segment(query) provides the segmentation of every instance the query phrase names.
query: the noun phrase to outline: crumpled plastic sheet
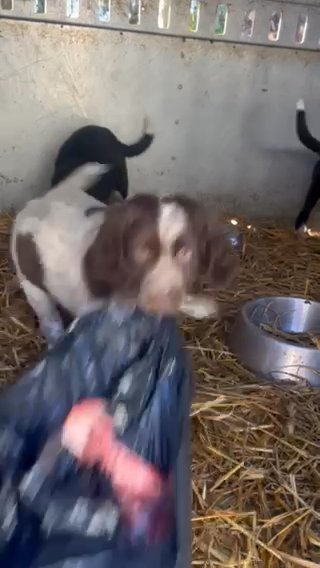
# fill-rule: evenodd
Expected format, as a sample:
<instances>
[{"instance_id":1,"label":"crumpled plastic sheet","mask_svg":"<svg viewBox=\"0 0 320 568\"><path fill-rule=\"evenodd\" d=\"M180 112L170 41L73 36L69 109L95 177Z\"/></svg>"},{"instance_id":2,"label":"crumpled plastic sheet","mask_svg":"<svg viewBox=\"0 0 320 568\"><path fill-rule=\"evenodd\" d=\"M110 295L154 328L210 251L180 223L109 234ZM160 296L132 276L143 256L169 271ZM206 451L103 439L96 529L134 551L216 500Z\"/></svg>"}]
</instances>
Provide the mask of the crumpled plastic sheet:
<instances>
[{"instance_id":1,"label":"crumpled plastic sheet","mask_svg":"<svg viewBox=\"0 0 320 568\"><path fill-rule=\"evenodd\" d=\"M176 500L173 478L185 425L188 419L190 398L190 375L188 362L175 320L147 315L138 310L112 303L103 310L85 315L74 323L64 337L32 368L26 371L18 382L0 397L0 566L14 568L175 568L178 554ZM117 438L130 449L159 471L171 489L163 495L137 519L133 530L125 525L111 481L96 468L82 467L61 445L61 428L73 405L85 398L105 398Z\"/></svg>"}]
</instances>

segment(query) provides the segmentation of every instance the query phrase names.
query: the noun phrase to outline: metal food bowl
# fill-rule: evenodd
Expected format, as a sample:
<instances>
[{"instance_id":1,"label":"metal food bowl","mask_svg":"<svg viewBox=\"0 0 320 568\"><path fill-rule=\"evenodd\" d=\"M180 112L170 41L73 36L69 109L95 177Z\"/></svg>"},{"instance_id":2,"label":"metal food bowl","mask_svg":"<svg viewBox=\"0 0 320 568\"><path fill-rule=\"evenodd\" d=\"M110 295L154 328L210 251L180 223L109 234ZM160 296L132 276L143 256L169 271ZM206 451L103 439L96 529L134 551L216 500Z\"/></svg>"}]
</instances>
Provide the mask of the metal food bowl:
<instances>
[{"instance_id":1,"label":"metal food bowl","mask_svg":"<svg viewBox=\"0 0 320 568\"><path fill-rule=\"evenodd\" d=\"M243 364L261 378L272 381L306 384L315 387L320 387L320 350L317 346L315 338L315 347L294 344L294 334L309 334L311 338L315 333L320 337L320 303L297 298L285 297L264 297L245 304L238 315L229 335L229 344L230 348ZM281 333L281 337L274 336L272 332ZM283 338L283 334L293 334L287 338ZM271 328L271 334L266 330Z\"/></svg>"}]
</instances>

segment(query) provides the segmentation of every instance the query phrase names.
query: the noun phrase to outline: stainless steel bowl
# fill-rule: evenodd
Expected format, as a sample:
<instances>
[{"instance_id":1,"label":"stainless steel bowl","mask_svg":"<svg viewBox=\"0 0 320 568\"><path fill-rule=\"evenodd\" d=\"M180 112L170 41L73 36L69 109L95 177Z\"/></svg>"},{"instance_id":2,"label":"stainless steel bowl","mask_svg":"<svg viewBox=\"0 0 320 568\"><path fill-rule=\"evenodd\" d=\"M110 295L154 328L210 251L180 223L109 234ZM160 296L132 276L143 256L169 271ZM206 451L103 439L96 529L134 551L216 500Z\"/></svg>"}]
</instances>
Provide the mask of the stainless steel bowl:
<instances>
[{"instance_id":1,"label":"stainless steel bowl","mask_svg":"<svg viewBox=\"0 0 320 568\"><path fill-rule=\"evenodd\" d=\"M229 347L237 356L241 362L260 377L270 381L292 382L310 385L316 387L320 387L320 350L316 347L297 345L285 339L274 336L261 328L261 323L285 333L320 333L320 303L297 298L285 297L264 297L245 304L238 315L229 335Z\"/></svg>"}]
</instances>

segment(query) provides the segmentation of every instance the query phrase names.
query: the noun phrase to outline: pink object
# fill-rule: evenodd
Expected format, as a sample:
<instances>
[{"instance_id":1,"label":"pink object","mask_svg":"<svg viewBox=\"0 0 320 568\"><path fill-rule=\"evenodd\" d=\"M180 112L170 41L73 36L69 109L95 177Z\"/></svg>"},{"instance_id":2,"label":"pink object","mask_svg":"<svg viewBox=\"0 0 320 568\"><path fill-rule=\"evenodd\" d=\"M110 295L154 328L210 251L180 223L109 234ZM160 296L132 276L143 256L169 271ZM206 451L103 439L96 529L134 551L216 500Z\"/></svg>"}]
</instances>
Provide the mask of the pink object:
<instances>
[{"instance_id":1,"label":"pink object","mask_svg":"<svg viewBox=\"0 0 320 568\"><path fill-rule=\"evenodd\" d=\"M106 412L102 399L88 399L74 406L68 416L63 426L62 437L62 445L72 453L81 464L88 466L97 465L111 481L113 489L119 502L123 515L130 525L134 522L138 515L144 512L149 501L154 502L165 493L165 483L161 476L155 468L129 449L114 436L113 424L112 419Z\"/></svg>"}]
</instances>

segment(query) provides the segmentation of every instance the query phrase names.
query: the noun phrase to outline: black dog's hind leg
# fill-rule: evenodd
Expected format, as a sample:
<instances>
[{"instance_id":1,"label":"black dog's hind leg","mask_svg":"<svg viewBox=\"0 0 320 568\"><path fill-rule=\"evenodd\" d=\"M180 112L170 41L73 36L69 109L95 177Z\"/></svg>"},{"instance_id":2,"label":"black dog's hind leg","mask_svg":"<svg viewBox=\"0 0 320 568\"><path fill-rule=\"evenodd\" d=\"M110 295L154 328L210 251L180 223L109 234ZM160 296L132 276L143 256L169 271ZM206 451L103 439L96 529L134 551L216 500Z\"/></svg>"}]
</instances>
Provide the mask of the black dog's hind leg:
<instances>
[{"instance_id":1,"label":"black dog's hind leg","mask_svg":"<svg viewBox=\"0 0 320 568\"><path fill-rule=\"evenodd\" d=\"M127 167L125 161L117 167L116 172L116 177L115 190L121 195L124 200L128 197L128 185L129 187L128 176Z\"/></svg>"},{"instance_id":2,"label":"black dog's hind leg","mask_svg":"<svg viewBox=\"0 0 320 568\"><path fill-rule=\"evenodd\" d=\"M295 229L299 230L304 224L305 226L309 218L311 212L315 206L320 197L320 177L314 177L311 183L302 209L296 219L295 225Z\"/></svg>"}]
</instances>

